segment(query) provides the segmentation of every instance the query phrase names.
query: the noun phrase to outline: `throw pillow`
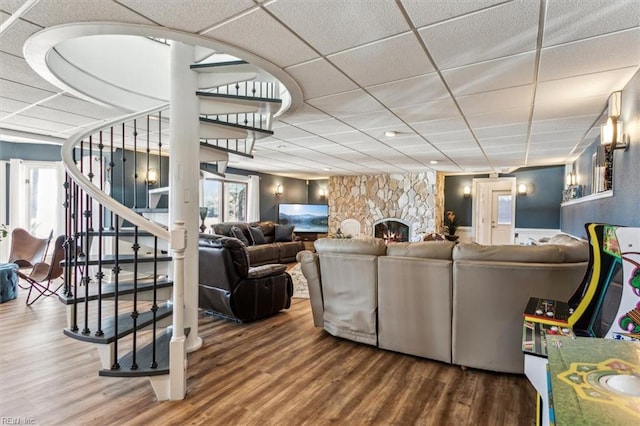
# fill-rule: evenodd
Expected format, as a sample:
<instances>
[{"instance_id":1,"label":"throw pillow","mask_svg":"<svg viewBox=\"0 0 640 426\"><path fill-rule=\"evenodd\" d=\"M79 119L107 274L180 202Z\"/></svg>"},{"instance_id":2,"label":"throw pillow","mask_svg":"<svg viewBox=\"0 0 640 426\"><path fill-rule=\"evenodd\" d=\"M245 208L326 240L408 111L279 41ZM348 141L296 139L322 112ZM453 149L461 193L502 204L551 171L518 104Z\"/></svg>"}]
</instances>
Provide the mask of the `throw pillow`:
<instances>
[{"instance_id":1,"label":"throw pillow","mask_svg":"<svg viewBox=\"0 0 640 426\"><path fill-rule=\"evenodd\" d=\"M293 235L294 225L275 225L275 237L274 242L291 242L293 239Z\"/></svg>"},{"instance_id":2,"label":"throw pillow","mask_svg":"<svg viewBox=\"0 0 640 426\"><path fill-rule=\"evenodd\" d=\"M243 242L246 246L250 245L249 241L240 228L236 226L233 226L230 231L231 235L236 238Z\"/></svg>"},{"instance_id":3,"label":"throw pillow","mask_svg":"<svg viewBox=\"0 0 640 426\"><path fill-rule=\"evenodd\" d=\"M253 240L253 244L255 245L266 244L267 242L265 238L264 234L261 228L259 227L249 227L250 234Z\"/></svg>"}]
</instances>

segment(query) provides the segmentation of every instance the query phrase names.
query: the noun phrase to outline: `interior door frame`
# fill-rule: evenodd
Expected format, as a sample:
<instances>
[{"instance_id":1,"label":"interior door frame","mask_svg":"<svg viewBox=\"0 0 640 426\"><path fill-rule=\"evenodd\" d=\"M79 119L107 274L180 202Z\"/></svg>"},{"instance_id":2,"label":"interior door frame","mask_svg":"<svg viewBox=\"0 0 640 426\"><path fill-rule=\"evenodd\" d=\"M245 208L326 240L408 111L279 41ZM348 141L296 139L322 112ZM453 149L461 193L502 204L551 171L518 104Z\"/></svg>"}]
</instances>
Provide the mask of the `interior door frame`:
<instances>
[{"instance_id":1,"label":"interior door frame","mask_svg":"<svg viewBox=\"0 0 640 426\"><path fill-rule=\"evenodd\" d=\"M513 244L515 235L515 213L516 191L516 177L490 177L488 178L473 178L472 183L472 229L473 241L484 244L490 241L491 227L491 216L492 210L491 195L492 191L509 191L512 196L512 217L510 229L510 239Z\"/></svg>"}]
</instances>

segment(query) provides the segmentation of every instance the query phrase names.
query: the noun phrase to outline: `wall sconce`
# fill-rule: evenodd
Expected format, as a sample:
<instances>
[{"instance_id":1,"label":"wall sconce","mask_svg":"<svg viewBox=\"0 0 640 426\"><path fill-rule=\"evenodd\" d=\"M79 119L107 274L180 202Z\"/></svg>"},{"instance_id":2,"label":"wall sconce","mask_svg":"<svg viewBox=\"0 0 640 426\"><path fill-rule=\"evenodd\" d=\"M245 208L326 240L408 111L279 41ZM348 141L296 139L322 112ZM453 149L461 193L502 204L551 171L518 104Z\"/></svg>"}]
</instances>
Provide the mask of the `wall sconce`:
<instances>
[{"instance_id":1,"label":"wall sconce","mask_svg":"<svg viewBox=\"0 0 640 426\"><path fill-rule=\"evenodd\" d=\"M277 185L275 193L276 196L282 196L283 194L283 188L281 184Z\"/></svg>"},{"instance_id":2,"label":"wall sconce","mask_svg":"<svg viewBox=\"0 0 640 426\"><path fill-rule=\"evenodd\" d=\"M523 183L522 183L518 185L517 190L517 195L522 196L526 196L527 194L527 185Z\"/></svg>"},{"instance_id":3,"label":"wall sconce","mask_svg":"<svg viewBox=\"0 0 640 426\"><path fill-rule=\"evenodd\" d=\"M319 197L322 199L326 198L326 192L325 188L320 188Z\"/></svg>"},{"instance_id":4,"label":"wall sconce","mask_svg":"<svg viewBox=\"0 0 640 426\"><path fill-rule=\"evenodd\" d=\"M619 120L621 108L621 92L613 92L609 99L608 116L606 123L601 125L601 145L610 146L610 149L622 149L626 150L628 148L628 144L625 138L623 127L623 122Z\"/></svg>"},{"instance_id":5,"label":"wall sconce","mask_svg":"<svg viewBox=\"0 0 640 426\"><path fill-rule=\"evenodd\" d=\"M154 168L152 168L147 170L146 180L149 185L154 185L157 183L158 179L158 171Z\"/></svg>"},{"instance_id":6,"label":"wall sconce","mask_svg":"<svg viewBox=\"0 0 640 426\"><path fill-rule=\"evenodd\" d=\"M463 189L463 194L464 198L469 198L471 195L471 187L469 186L465 186Z\"/></svg>"},{"instance_id":7,"label":"wall sconce","mask_svg":"<svg viewBox=\"0 0 640 426\"><path fill-rule=\"evenodd\" d=\"M575 186L577 183L577 174L573 172L569 172L569 173L566 177L566 186L569 187Z\"/></svg>"}]
</instances>

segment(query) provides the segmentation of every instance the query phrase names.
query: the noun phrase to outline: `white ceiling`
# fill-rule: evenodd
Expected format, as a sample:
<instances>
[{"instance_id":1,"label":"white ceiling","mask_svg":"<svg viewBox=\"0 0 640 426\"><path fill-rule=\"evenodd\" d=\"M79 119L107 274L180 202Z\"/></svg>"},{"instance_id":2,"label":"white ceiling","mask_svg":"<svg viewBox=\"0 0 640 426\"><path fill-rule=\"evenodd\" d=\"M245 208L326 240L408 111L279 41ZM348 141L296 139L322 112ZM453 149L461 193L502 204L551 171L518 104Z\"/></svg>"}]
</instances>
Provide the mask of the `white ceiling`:
<instances>
[{"instance_id":1,"label":"white ceiling","mask_svg":"<svg viewBox=\"0 0 640 426\"><path fill-rule=\"evenodd\" d=\"M232 158L231 167L309 179L333 175L417 172L432 169L448 172L490 172L572 161L598 134L590 129L601 122L610 93L622 89L640 67L640 2L636 0L320 0L219 0L215 1L189 0L0 0L0 139L17 141L64 138L91 124L124 113L79 99L46 82L30 68L22 55L25 39L42 29L59 24L88 21L106 21L160 26L184 31L231 44L266 59L287 72L302 88L305 103L299 110L274 122L274 136L257 142L254 159ZM384 136L389 129L398 133L395 137Z\"/></svg>"}]
</instances>

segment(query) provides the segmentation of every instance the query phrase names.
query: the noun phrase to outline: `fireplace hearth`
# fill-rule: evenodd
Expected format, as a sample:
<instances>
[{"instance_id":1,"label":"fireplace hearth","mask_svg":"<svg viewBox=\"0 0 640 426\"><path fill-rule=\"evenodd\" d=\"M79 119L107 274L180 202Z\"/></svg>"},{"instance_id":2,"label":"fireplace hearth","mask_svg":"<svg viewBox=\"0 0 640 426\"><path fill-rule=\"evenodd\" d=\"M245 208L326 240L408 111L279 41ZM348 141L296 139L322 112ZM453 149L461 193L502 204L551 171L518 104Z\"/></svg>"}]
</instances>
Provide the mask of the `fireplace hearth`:
<instances>
[{"instance_id":1,"label":"fireplace hearth","mask_svg":"<svg viewBox=\"0 0 640 426\"><path fill-rule=\"evenodd\" d=\"M386 243L393 242L408 242L411 230L410 225L401 220L388 218L380 220L374 223L373 227L374 231L374 237L383 239Z\"/></svg>"}]
</instances>

